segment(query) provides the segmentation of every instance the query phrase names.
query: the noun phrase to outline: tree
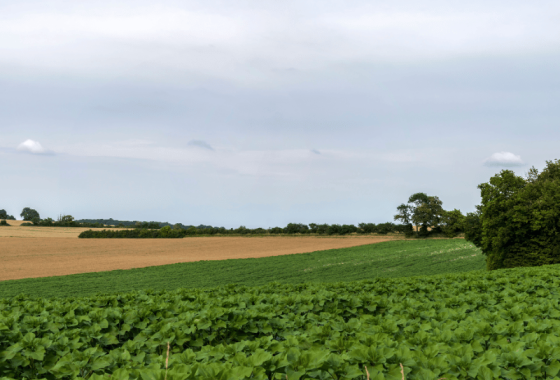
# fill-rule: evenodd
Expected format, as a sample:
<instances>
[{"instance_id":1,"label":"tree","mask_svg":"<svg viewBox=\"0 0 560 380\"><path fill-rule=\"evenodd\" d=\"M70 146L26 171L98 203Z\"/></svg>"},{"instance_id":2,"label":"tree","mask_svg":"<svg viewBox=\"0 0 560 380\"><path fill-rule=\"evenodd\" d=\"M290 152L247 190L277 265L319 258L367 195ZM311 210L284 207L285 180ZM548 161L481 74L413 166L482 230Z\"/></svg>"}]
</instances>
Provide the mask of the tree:
<instances>
[{"instance_id":1,"label":"tree","mask_svg":"<svg viewBox=\"0 0 560 380\"><path fill-rule=\"evenodd\" d=\"M72 224L74 221L74 217L70 215L59 215L58 219L58 223L63 224Z\"/></svg>"},{"instance_id":2,"label":"tree","mask_svg":"<svg viewBox=\"0 0 560 380\"><path fill-rule=\"evenodd\" d=\"M535 266L560 263L560 160L547 161L547 167L540 173L532 167L526 178L518 176L511 170L503 170L488 182L479 185L482 201L477 214L468 215L466 223L471 224L466 230L469 234L469 239L479 246L487 258L487 266L488 270L526 266ZM475 220L478 215L479 221Z\"/></svg>"},{"instance_id":3,"label":"tree","mask_svg":"<svg viewBox=\"0 0 560 380\"><path fill-rule=\"evenodd\" d=\"M309 232L309 227L306 225L298 223L289 223L284 229L285 233L292 234L294 234L299 233L304 234Z\"/></svg>"},{"instance_id":4,"label":"tree","mask_svg":"<svg viewBox=\"0 0 560 380\"><path fill-rule=\"evenodd\" d=\"M443 212L442 203L440 199L436 196L428 196L422 203L415 208L413 215L413 220L416 224L421 226L419 233L420 236L427 236L429 233L429 228L433 229L438 227L440 223Z\"/></svg>"},{"instance_id":5,"label":"tree","mask_svg":"<svg viewBox=\"0 0 560 380\"><path fill-rule=\"evenodd\" d=\"M2 209L0 209L0 219L4 219L4 220L8 218L8 214L7 214L6 210Z\"/></svg>"},{"instance_id":6,"label":"tree","mask_svg":"<svg viewBox=\"0 0 560 380\"><path fill-rule=\"evenodd\" d=\"M464 222L465 216L457 209L450 211L443 211L441 219L441 225L442 231L447 237L451 238L457 236L458 233L464 231Z\"/></svg>"},{"instance_id":7,"label":"tree","mask_svg":"<svg viewBox=\"0 0 560 380\"><path fill-rule=\"evenodd\" d=\"M463 223L463 227L465 235L465 240L470 241L477 247L481 248L482 244L482 232L481 213L480 206L477 206L477 211L473 213L467 213L464 219Z\"/></svg>"},{"instance_id":8,"label":"tree","mask_svg":"<svg viewBox=\"0 0 560 380\"><path fill-rule=\"evenodd\" d=\"M411 205L405 204L404 203L397 207L398 213L394 217L394 221L400 221L405 226L403 229L405 236L409 237L413 235L413 227L411 222L414 209Z\"/></svg>"},{"instance_id":9,"label":"tree","mask_svg":"<svg viewBox=\"0 0 560 380\"><path fill-rule=\"evenodd\" d=\"M333 224L329 226L328 225L326 232L327 235L336 235L340 234L341 230L341 226L337 224Z\"/></svg>"},{"instance_id":10,"label":"tree","mask_svg":"<svg viewBox=\"0 0 560 380\"><path fill-rule=\"evenodd\" d=\"M54 220L53 219L49 217L49 218L44 219L41 221L41 225L48 226L52 226L54 224Z\"/></svg>"},{"instance_id":11,"label":"tree","mask_svg":"<svg viewBox=\"0 0 560 380\"><path fill-rule=\"evenodd\" d=\"M168 237L172 235L173 229L169 226L162 227L164 228L159 229L160 237L164 238Z\"/></svg>"},{"instance_id":12,"label":"tree","mask_svg":"<svg viewBox=\"0 0 560 380\"><path fill-rule=\"evenodd\" d=\"M28 207L25 207L22 211L20 215L25 221L31 221L34 217L40 218L40 217L39 213L35 210Z\"/></svg>"},{"instance_id":13,"label":"tree","mask_svg":"<svg viewBox=\"0 0 560 380\"><path fill-rule=\"evenodd\" d=\"M405 224L414 224L416 227L417 235L422 236L428 236L430 228L435 228L439 227L444 210L443 210L441 200L436 196L429 196L425 193L415 193L409 197L408 204L402 204L396 208L398 212L394 217L394 220L399 220ZM405 231L405 234L409 235L410 233ZM408 227L406 231L410 231Z\"/></svg>"},{"instance_id":14,"label":"tree","mask_svg":"<svg viewBox=\"0 0 560 380\"><path fill-rule=\"evenodd\" d=\"M385 223L381 223L377 225L377 233L379 234L383 234L383 235L394 232L395 230L395 226L393 223L389 222Z\"/></svg>"},{"instance_id":15,"label":"tree","mask_svg":"<svg viewBox=\"0 0 560 380\"><path fill-rule=\"evenodd\" d=\"M360 230L357 232L365 234L374 233L376 232L376 225L373 223L360 223L359 226Z\"/></svg>"},{"instance_id":16,"label":"tree","mask_svg":"<svg viewBox=\"0 0 560 380\"><path fill-rule=\"evenodd\" d=\"M354 225L347 225L345 224L341 226L340 231L339 233L342 235L351 234L358 231L358 228Z\"/></svg>"},{"instance_id":17,"label":"tree","mask_svg":"<svg viewBox=\"0 0 560 380\"><path fill-rule=\"evenodd\" d=\"M413 211L413 207L404 203L397 207L397 209L398 213L393 217L395 221L399 220L403 224L410 224L411 222L412 215Z\"/></svg>"}]
</instances>

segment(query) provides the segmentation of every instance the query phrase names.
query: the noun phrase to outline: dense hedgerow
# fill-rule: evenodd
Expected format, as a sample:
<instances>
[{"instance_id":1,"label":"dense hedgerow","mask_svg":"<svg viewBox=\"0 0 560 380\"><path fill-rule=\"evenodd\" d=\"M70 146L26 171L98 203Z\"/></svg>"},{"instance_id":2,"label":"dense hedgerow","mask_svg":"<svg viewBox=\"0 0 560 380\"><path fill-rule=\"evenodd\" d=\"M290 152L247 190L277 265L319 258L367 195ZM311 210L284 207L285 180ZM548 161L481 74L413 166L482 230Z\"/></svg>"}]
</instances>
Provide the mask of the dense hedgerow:
<instances>
[{"instance_id":1,"label":"dense hedgerow","mask_svg":"<svg viewBox=\"0 0 560 380\"><path fill-rule=\"evenodd\" d=\"M289 285L274 283L260 287L228 286L206 290L147 291L82 298L50 299L21 296L0 300L0 379L111 379L134 380L153 379L184 380L229 379L366 379L366 365L371 379L401 380L401 364L407 380L465 379L554 379L560 371L560 266L550 266L489 272L392 279L330 284L301 284Z\"/></svg>"},{"instance_id":2,"label":"dense hedgerow","mask_svg":"<svg viewBox=\"0 0 560 380\"><path fill-rule=\"evenodd\" d=\"M187 230L179 229L172 229L168 226L160 229L141 229L119 230L101 230L94 231L92 230L84 231L77 237L82 238L182 238L187 236Z\"/></svg>"},{"instance_id":3,"label":"dense hedgerow","mask_svg":"<svg viewBox=\"0 0 560 380\"><path fill-rule=\"evenodd\" d=\"M320 225L310 224L309 226L302 224L291 224L284 228L276 227L268 229L259 228L251 229L242 226L236 229L229 229L213 227L205 228L189 227L188 229L184 229L177 227L171 228L169 225L160 229L167 231L160 234L156 231L145 228L137 228L133 230L119 231L112 231L108 230L98 231L85 231L78 236L84 238L176 238L188 236L203 235L207 236L220 235L240 235L244 236L257 235L276 235L281 234L296 235L309 235L342 236L355 233L360 234L366 234L375 233L383 235L390 233L402 233L408 226L400 225L396 225L392 223L372 224L360 224L360 228L353 225Z\"/></svg>"}]
</instances>

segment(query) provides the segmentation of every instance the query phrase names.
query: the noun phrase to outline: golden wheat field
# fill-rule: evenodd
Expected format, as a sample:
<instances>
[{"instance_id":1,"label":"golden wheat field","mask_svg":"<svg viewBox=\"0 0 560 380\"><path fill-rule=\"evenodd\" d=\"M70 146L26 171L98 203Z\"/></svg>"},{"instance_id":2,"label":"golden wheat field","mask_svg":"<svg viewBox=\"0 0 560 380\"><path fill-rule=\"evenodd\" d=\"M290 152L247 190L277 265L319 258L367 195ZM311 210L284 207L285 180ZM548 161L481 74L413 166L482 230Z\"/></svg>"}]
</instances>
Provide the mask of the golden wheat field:
<instances>
[{"instance_id":1,"label":"golden wheat field","mask_svg":"<svg viewBox=\"0 0 560 380\"><path fill-rule=\"evenodd\" d=\"M254 258L311 252L315 251L364 245L395 239L395 237L264 237L190 237L182 239L78 239L79 232L87 229L74 228L18 226L21 222L8 221L13 226L0 228L0 281L14 279L53 276L120 269L127 269L204 260L220 260L240 258Z\"/></svg>"}]
</instances>

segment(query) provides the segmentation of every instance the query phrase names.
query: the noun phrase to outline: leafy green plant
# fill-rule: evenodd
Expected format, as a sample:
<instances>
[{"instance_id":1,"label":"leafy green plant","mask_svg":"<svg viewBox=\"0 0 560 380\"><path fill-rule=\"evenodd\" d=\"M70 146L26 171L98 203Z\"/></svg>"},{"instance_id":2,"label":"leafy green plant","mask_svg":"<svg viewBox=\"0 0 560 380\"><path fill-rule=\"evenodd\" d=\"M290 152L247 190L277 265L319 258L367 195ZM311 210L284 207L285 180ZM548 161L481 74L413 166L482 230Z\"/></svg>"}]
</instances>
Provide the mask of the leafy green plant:
<instances>
[{"instance_id":1,"label":"leafy green plant","mask_svg":"<svg viewBox=\"0 0 560 380\"><path fill-rule=\"evenodd\" d=\"M500 271L325 284L270 284L259 287L230 286L207 289L180 289L173 291L142 291L84 297L58 298L35 298L22 295L0 300L0 378L7 379L242 379L374 379L402 380L429 379L546 379L556 377L560 371L560 292L559 265L534 268L519 268Z\"/></svg>"}]
</instances>

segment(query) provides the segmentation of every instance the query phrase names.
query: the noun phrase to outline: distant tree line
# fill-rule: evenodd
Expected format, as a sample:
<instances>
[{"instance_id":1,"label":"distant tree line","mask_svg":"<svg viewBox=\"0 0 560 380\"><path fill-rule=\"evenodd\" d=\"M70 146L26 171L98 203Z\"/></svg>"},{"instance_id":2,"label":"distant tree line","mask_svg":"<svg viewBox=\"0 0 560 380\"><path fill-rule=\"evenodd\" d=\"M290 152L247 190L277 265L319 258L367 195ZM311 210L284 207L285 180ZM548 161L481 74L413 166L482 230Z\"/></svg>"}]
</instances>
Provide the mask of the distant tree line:
<instances>
[{"instance_id":1,"label":"distant tree line","mask_svg":"<svg viewBox=\"0 0 560 380\"><path fill-rule=\"evenodd\" d=\"M143 221L127 221L115 220L111 218L109 219L82 219L75 221L79 223L99 224L107 226L113 226L123 228L144 228L157 229L168 226L174 228L178 227L182 229L187 229L195 226L189 225L184 225L180 223L172 224L165 222L157 222L153 221L149 222ZM213 228L212 226L200 225L195 227L198 229Z\"/></svg>"},{"instance_id":2,"label":"distant tree line","mask_svg":"<svg viewBox=\"0 0 560 380\"><path fill-rule=\"evenodd\" d=\"M162 234L158 234L158 229L138 228L123 231L109 230L94 231L92 230L82 232L79 237L85 238L176 238L189 236L238 235L246 236L255 235L277 235L281 234L294 235L307 235L311 234L316 235L337 236L352 234L370 234L375 233L384 235L390 233L403 233L407 226L394 224L389 222L380 224L366 223L362 223L357 226L353 225L323 224L308 224L291 223L284 227L275 227L267 229L261 228L250 229L244 226L237 228L227 229L223 227L215 227L201 228L192 226L186 229L182 228L177 224L172 227L166 226L159 229Z\"/></svg>"},{"instance_id":3,"label":"distant tree line","mask_svg":"<svg viewBox=\"0 0 560 380\"><path fill-rule=\"evenodd\" d=\"M30 222L20 224L23 226L29 226L52 227L70 227L93 228L107 228L103 224L97 223L81 223L74 220L73 216L69 215L60 215L56 220L49 218L41 219L37 216L33 217ZM28 218L23 220L29 220Z\"/></svg>"},{"instance_id":4,"label":"distant tree line","mask_svg":"<svg viewBox=\"0 0 560 380\"><path fill-rule=\"evenodd\" d=\"M416 193L411 196L407 204L403 204L397 207L398 214L393 219L401 221L401 225L390 222L377 224L373 223L347 224L311 224L291 223L284 227L260 228L251 229L244 226L237 228L214 227L205 225L193 226L179 223L172 225L167 222L157 222L123 221L111 219L86 219L76 220L70 215L60 215L56 221L51 218L41 219L39 212L28 207L24 208L20 215L23 219L30 222L21 225L28 225L50 227L69 227L104 228L105 232L100 230L97 234L87 233L81 237L157 237L151 232L144 232L155 230L176 231L170 237L179 237L201 235L207 236L218 235L277 235L281 234L294 235L318 235L333 236L376 234L385 235L391 233L399 233L409 237L425 237L437 235L443 235L453 237L464 231L465 218L459 210L447 211L443 210L439 197L429 196L424 193ZM107 228L126 228L143 231L117 234L107 230ZM168 233L164 232L161 237L167 237Z\"/></svg>"}]
</instances>

